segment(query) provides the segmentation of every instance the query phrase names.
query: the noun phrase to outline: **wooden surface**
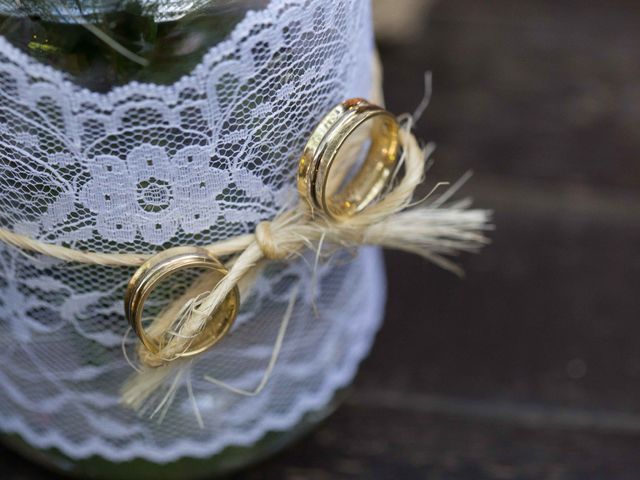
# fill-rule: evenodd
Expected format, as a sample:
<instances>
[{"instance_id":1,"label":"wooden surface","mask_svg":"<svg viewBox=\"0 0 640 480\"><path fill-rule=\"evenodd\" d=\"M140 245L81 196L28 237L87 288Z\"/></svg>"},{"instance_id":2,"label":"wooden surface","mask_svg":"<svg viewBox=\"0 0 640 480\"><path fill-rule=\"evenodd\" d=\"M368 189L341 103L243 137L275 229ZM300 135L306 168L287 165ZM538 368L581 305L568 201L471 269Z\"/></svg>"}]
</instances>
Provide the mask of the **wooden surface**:
<instances>
[{"instance_id":1,"label":"wooden surface","mask_svg":"<svg viewBox=\"0 0 640 480\"><path fill-rule=\"evenodd\" d=\"M468 276L462 280L404 254L388 253L389 297L386 321L346 403L316 431L285 452L234 479L508 479L601 480L636 479L640 470L640 103L640 3L633 1L581 1L445 0L432 9L421 38L408 45L382 45L389 108L397 112L412 110L421 97L423 71L434 73L434 99L419 127L420 135L439 144L430 182L455 179L470 168L477 172L465 191L473 195L478 205L496 209L494 243L483 254L462 259ZM0 464L11 480L44 478L41 470L0 450Z\"/></svg>"}]
</instances>

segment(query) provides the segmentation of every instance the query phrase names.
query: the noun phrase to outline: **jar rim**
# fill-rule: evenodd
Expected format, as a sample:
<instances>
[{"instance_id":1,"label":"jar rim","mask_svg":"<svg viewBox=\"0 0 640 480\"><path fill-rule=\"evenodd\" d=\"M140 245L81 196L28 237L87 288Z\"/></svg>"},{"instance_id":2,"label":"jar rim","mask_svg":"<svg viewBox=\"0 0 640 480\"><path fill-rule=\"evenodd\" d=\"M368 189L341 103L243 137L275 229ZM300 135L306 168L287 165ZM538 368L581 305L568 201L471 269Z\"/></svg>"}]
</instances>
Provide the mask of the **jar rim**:
<instances>
[{"instance_id":1,"label":"jar rim","mask_svg":"<svg viewBox=\"0 0 640 480\"><path fill-rule=\"evenodd\" d=\"M37 17L42 20L70 24L90 21L103 15L129 9L132 4L131 0L86 0L82 1L72 0L0 0L0 15L16 17ZM175 21L196 10L214 2L222 5L234 3L234 0L135 0L141 15L153 17L156 22Z\"/></svg>"}]
</instances>

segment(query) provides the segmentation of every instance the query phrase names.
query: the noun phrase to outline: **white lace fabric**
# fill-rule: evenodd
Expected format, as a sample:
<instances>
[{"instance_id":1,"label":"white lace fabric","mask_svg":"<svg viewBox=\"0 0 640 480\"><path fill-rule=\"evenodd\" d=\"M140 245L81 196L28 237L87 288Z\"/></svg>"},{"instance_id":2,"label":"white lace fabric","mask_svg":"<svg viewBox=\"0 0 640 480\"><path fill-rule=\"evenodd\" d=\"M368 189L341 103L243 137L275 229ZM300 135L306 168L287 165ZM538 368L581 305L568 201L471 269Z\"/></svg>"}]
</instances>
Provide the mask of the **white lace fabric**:
<instances>
[{"instance_id":1,"label":"white lace fabric","mask_svg":"<svg viewBox=\"0 0 640 480\"><path fill-rule=\"evenodd\" d=\"M263 11L249 13L226 41L211 49L196 69L171 86L132 83L101 95L76 86L67 76L33 60L0 37L0 226L48 242L101 252L153 252L175 245L205 244L252 231L258 221L271 219L295 193L293 186L298 155L315 124L331 106L346 98L369 95L373 46L368 0L273 0ZM384 279L379 251L367 249L335 255L312 276L313 257L287 263L273 263L267 267L244 302L232 334L196 362L191 375L194 398L206 426L199 429L186 388L182 388L162 423L142 418L119 404L120 388L132 372L119 347L127 328L121 300L131 269L69 264L0 245L0 429L17 433L38 448L55 447L74 459L98 455L116 462L138 457L157 462L213 455L229 445L251 445L269 431L291 429L306 412L321 408L352 378L360 361L369 349L381 319L384 302ZM276 368L265 390L256 397L241 397L204 381L205 374L243 388L254 388L266 368L283 315L296 284L300 291ZM171 285L177 293L188 284L185 277Z\"/></svg>"}]
</instances>

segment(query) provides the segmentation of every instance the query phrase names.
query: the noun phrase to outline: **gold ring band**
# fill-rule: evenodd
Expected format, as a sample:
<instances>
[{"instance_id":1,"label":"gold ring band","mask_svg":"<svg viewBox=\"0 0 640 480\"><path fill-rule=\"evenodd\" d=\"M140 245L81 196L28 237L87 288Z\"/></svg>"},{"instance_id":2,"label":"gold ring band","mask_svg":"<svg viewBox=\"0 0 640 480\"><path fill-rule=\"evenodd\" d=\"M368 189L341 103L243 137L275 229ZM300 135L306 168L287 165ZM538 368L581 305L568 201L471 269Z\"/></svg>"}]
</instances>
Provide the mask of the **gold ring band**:
<instances>
[{"instance_id":1,"label":"gold ring band","mask_svg":"<svg viewBox=\"0 0 640 480\"><path fill-rule=\"evenodd\" d=\"M399 126L395 117L389 112L362 99L356 98L340 103L327 114L312 133L300 160L297 177L297 185L299 193L314 208L318 208L333 220L342 220L362 211L378 197L390 180L398 160L398 138ZM370 146L362 164L349 180L342 178L330 179L332 170L340 162L336 161L347 140L361 127L371 121L371 129L369 134ZM347 169L341 167L342 173L346 173Z\"/></svg>"},{"instance_id":2,"label":"gold ring band","mask_svg":"<svg viewBox=\"0 0 640 480\"><path fill-rule=\"evenodd\" d=\"M217 275L217 282L229 272L220 261L205 249L197 247L174 247L166 250L152 257L139 267L130 280L125 293L125 314L129 323L144 346L151 352L155 354L159 353L163 347L162 339L154 338L148 335L143 325L142 316L145 302L151 293L158 284L178 271L190 268L200 268L210 270L212 274ZM219 307L213 312L207 320L206 325L193 340L186 350L175 355L177 357L185 357L195 355L209 348L219 341L229 330L236 318L240 300L239 289L235 286Z\"/></svg>"}]
</instances>

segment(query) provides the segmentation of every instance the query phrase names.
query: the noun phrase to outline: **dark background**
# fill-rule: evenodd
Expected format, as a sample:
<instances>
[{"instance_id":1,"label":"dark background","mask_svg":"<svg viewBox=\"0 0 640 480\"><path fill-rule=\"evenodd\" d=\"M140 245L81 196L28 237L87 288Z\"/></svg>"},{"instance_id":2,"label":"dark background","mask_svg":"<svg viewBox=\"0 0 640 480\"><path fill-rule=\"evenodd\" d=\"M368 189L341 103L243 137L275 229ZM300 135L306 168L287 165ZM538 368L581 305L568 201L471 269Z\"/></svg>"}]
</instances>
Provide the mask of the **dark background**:
<instances>
[{"instance_id":1,"label":"dark background","mask_svg":"<svg viewBox=\"0 0 640 480\"><path fill-rule=\"evenodd\" d=\"M423 93L423 72L433 71L433 99L418 128L419 135L438 144L429 181L454 180L471 168L476 173L464 190L481 206L495 210L493 244L479 255L461 259L468 275L462 280L410 255L387 252L389 294L386 321L345 405L309 438L242 478L333 479L546 479L607 480L640 479L640 1L442 0L426 13L423 31L417 38L395 44L387 40L379 46L385 70L387 106L394 112L413 111Z\"/></svg>"},{"instance_id":2,"label":"dark background","mask_svg":"<svg viewBox=\"0 0 640 480\"><path fill-rule=\"evenodd\" d=\"M434 85L432 102L417 130L422 138L437 141L436 163L427 181L454 180L471 168L476 174L463 191L473 196L478 206L495 210L492 244L479 255L463 257L466 279L458 278L410 255L387 252L389 292L386 320L345 404L314 432L278 456L235 479L510 479L597 480L638 479L640 470L640 133L640 1L544 0L444 0L425 13L421 34L411 39L385 39L380 46L385 72L387 105L394 112L413 111L422 96L424 71L433 71ZM2 469L12 468L11 480L50 478L48 474L1 449Z\"/></svg>"}]
</instances>

